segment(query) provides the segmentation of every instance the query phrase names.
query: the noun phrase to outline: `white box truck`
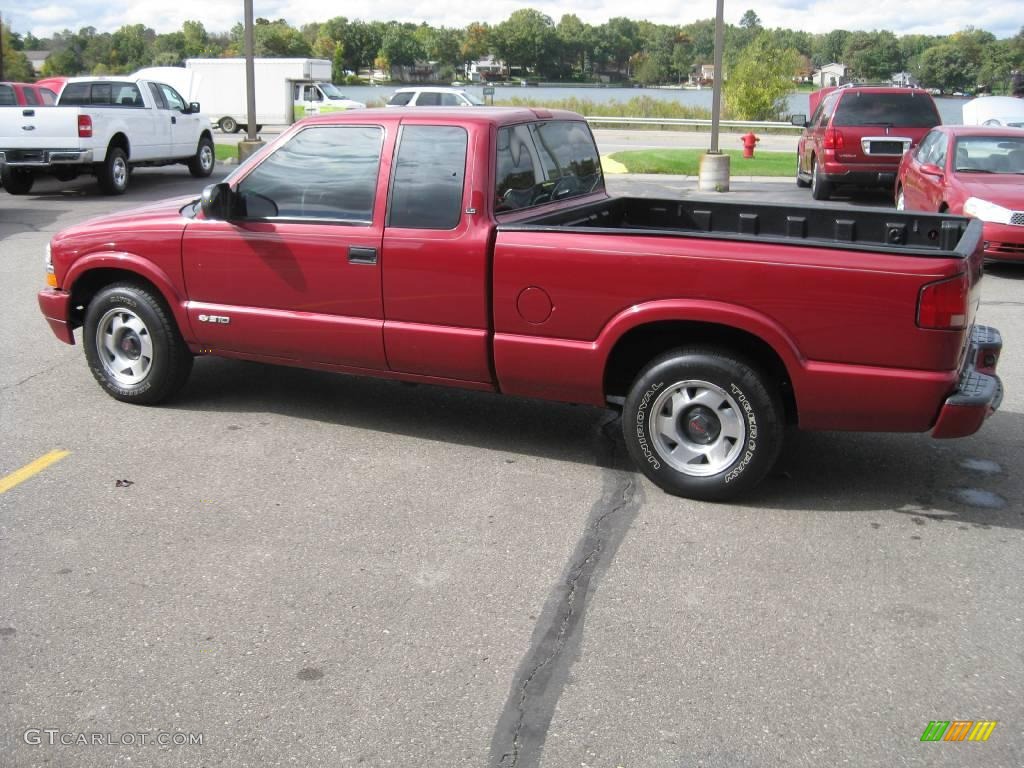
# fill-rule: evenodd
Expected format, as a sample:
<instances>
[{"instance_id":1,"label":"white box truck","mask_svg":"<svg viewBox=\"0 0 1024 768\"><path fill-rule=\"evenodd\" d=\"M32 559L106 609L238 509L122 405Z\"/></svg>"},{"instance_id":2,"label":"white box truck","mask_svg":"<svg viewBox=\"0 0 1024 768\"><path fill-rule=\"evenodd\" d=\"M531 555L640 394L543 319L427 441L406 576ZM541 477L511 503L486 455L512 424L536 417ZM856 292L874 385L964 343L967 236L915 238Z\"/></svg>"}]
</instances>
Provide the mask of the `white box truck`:
<instances>
[{"instance_id":1,"label":"white box truck","mask_svg":"<svg viewBox=\"0 0 1024 768\"><path fill-rule=\"evenodd\" d=\"M364 107L362 103L347 99L331 82L331 63L324 59L298 58L256 58L254 62L256 130L261 130L264 125L286 125L308 115ZM204 113L225 133L247 128L245 58L226 58L221 59L187 59L184 70L177 68L179 75L175 82L188 92L187 100L199 102ZM165 68L158 68L161 74Z\"/></svg>"}]
</instances>

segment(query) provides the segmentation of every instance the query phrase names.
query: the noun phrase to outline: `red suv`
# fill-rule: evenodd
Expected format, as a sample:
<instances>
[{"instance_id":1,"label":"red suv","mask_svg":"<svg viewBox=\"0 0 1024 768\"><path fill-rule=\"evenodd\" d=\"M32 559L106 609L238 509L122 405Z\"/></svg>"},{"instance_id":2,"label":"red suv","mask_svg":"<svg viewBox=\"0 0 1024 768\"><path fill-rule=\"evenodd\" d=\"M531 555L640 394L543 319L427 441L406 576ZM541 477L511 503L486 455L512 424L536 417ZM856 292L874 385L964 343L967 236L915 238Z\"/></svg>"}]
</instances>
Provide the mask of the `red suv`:
<instances>
[{"instance_id":1,"label":"red suv","mask_svg":"<svg viewBox=\"0 0 1024 768\"><path fill-rule=\"evenodd\" d=\"M917 144L931 128L942 123L937 108L930 94L924 90L883 86L863 86L849 85L831 89L824 89L811 95L815 108L809 121L804 115L793 116L792 122L805 128L798 144L797 185L810 186L813 199L828 200L835 185L844 184L892 189L901 158L906 151Z\"/></svg>"}]
</instances>

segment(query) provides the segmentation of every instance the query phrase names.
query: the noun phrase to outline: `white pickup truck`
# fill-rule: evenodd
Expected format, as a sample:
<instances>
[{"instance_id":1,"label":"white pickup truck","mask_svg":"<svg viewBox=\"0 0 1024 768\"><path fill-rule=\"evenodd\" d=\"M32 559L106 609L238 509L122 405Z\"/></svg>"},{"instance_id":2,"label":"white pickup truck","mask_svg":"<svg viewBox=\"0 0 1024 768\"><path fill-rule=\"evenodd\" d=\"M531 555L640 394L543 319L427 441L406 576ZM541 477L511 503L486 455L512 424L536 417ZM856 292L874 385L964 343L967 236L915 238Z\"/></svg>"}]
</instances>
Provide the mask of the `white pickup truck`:
<instances>
[{"instance_id":1,"label":"white pickup truck","mask_svg":"<svg viewBox=\"0 0 1024 768\"><path fill-rule=\"evenodd\" d=\"M54 108L11 108L0 111L0 172L4 189L13 195L29 194L37 174L50 174L65 182L85 173L95 174L105 194L123 194L127 189L132 167L184 163L195 177L210 176L216 163L210 120L201 114L199 103L188 103L168 84L143 79L109 77L69 78Z\"/></svg>"}]
</instances>

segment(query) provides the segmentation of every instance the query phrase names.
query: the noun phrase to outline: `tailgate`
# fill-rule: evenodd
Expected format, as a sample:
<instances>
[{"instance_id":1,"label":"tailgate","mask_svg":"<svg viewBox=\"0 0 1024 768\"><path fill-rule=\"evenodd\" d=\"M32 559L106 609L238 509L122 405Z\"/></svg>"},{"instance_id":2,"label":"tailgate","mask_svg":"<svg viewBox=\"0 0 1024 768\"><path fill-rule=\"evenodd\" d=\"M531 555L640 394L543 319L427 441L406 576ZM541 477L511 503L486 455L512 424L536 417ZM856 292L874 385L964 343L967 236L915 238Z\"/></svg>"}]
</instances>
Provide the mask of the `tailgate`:
<instances>
[{"instance_id":1,"label":"tailgate","mask_svg":"<svg viewBox=\"0 0 1024 768\"><path fill-rule=\"evenodd\" d=\"M58 148L65 149L78 148L82 145L78 133L78 116L81 110L77 107L19 107L19 108L0 110L0 149L42 149Z\"/></svg>"}]
</instances>

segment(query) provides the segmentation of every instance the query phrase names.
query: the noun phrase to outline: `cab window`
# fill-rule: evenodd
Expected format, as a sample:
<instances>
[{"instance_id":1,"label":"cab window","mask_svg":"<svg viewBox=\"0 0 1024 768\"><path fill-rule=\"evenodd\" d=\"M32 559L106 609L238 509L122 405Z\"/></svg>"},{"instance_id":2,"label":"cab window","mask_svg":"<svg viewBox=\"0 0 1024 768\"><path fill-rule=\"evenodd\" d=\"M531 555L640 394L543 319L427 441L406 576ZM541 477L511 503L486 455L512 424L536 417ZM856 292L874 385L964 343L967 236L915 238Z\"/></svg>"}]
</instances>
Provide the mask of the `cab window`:
<instances>
[{"instance_id":1,"label":"cab window","mask_svg":"<svg viewBox=\"0 0 1024 768\"><path fill-rule=\"evenodd\" d=\"M184 100L176 90L165 84L157 82L156 87L161 93L168 109L175 110L184 113L188 110Z\"/></svg>"},{"instance_id":2,"label":"cab window","mask_svg":"<svg viewBox=\"0 0 1024 768\"><path fill-rule=\"evenodd\" d=\"M388 225L392 227L449 230L455 228L461 219L468 135L464 128L456 126L405 126L402 130L392 183Z\"/></svg>"}]
</instances>

